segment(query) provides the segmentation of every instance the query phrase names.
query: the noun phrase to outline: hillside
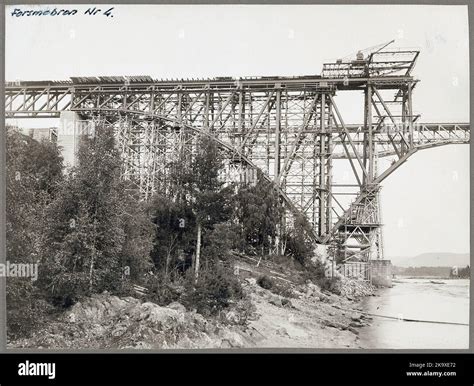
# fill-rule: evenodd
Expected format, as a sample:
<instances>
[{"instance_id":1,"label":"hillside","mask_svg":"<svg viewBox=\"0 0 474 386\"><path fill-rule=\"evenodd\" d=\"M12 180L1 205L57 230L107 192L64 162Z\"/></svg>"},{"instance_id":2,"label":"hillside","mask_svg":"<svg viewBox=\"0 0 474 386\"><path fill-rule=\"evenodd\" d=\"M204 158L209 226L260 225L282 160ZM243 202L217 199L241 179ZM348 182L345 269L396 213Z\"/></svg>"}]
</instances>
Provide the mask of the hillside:
<instances>
[{"instance_id":1,"label":"hillside","mask_svg":"<svg viewBox=\"0 0 474 386\"><path fill-rule=\"evenodd\" d=\"M450 267L455 266L464 267L470 264L470 253L460 254L444 252L440 252L438 253L425 253L412 257L391 257L388 259L392 260L392 264L396 266L403 267Z\"/></svg>"},{"instance_id":2,"label":"hillside","mask_svg":"<svg viewBox=\"0 0 474 386\"><path fill-rule=\"evenodd\" d=\"M8 348L70 349L79 347L89 349L129 349L232 348L279 347L334 348L363 348L358 337L360 327L370 325L372 318L361 313L359 300L365 296L375 295L372 285L341 278L338 296L309 281L301 282L302 271L270 262L263 262L257 266L251 258L244 258L236 263L236 272L248 299L237 302L214 317L205 317L177 302L162 306L138 297L118 297L105 292L84 298L65 312L52 315L43 329L36 331L29 337L8 342ZM258 278L268 274L272 279L272 288L266 289L257 284Z\"/></svg>"}]
</instances>

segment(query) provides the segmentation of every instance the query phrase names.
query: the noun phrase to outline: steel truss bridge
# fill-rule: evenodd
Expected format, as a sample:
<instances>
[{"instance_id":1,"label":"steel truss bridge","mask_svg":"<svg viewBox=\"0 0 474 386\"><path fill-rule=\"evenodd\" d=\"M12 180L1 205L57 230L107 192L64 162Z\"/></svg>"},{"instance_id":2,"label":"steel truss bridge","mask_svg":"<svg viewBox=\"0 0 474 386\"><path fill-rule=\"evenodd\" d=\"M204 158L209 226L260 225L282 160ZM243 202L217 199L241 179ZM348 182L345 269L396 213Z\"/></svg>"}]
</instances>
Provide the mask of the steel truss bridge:
<instances>
[{"instance_id":1,"label":"steel truss bridge","mask_svg":"<svg viewBox=\"0 0 474 386\"><path fill-rule=\"evenodd\" d=\"M84 120L113 126L124 161L123 176L135 183L144 200L166 185L167 170L170 162L193 154L198 136L204 135L217 142L226 159L225 178L246 183L257 169L277 188L290 213L304 215L308 224L308 233L315 243L326 245L333 255L346 262L362 262L381 257L381 222L379 204L380 183L419 150L450 144L467 144L470 137L470 123L423 123L413 111L413 92L418 82L411 74L419 52L410 50L388 50L384 48L374 52L358 53L356 59L324 64L321 76L156 80L146 76L72 78L68 81L11 82L6 84L5 118L57 118L65 111L74 111ZM350 91L358 93L365 120L359 124L348 124L344 118L344 113L336 101L336 94ZM345 171L342 181L337 181L335 168L340 164Z\"/></svg>"}]
</instances>

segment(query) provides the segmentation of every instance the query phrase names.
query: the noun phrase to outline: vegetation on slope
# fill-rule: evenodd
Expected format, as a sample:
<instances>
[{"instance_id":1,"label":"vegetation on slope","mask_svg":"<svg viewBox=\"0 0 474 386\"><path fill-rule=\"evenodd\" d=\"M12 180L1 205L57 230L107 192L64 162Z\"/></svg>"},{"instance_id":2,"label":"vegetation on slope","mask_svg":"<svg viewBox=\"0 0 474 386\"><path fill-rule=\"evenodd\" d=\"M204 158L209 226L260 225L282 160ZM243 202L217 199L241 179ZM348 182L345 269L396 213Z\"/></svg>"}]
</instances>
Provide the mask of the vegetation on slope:
<instances>
[{"instance_id":1,"label":"vegetation on slope","mask_svg":"<svg viewBox=\"0 0 474 386\"><path fill-rule=\"evenodd\" d=\"M59 148L53 143L36 141L11 128L7 128L7 259L11 262L39 263L39 279L35 282L19 278L8 278L8 334L10 339L25 337L43 324L50 314L62 312L84 299L105 292L120 296L136 296L134 285L146 287L145 300L164 306L176 301L208 317L214 317L237 303L245 303L247 295L233 273L236 253L267 259L285 255L288 261L293 261L315 280L327 285L322 266L315 266L310 262L312 247L304 235L304 219L297 219L290 233L283 233L280 221L284 209L276 190L260 174L254 184L241 185L224 184L220 176L224 163L215 143L202 138L198 141L196 155L191 159L181 159L168 165L169 173L151 200L145 203L138 199L134 182L121 179L122 162L112 132L100 127L95 136L83 138L79 147L77 167L64 170Z\"/></svg>"}]
</instances>

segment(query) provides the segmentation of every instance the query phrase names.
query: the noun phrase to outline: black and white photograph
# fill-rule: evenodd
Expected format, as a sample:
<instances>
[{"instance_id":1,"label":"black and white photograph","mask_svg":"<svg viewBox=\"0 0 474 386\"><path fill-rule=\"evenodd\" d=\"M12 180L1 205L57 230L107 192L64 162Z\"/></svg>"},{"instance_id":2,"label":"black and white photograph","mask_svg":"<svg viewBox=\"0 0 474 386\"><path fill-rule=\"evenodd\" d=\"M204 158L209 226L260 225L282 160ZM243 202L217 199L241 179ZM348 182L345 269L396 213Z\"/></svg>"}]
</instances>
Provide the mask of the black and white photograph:
<instances>
[{"instance_id":1,"label":"black and white photograph","mask_svg":"<svg viewBox=\"0 0 474 386\"><path fill-rule=\"evenodd\" d=\"M0 276L6 278L7 349L144 351L172 350L321 349L366 350L377 349L469 349L470 279L470 98L468 6L459 5L104 4L31 4L5 6L5 76L6 254L0 262Z\"/></svg>"}]
</instances>

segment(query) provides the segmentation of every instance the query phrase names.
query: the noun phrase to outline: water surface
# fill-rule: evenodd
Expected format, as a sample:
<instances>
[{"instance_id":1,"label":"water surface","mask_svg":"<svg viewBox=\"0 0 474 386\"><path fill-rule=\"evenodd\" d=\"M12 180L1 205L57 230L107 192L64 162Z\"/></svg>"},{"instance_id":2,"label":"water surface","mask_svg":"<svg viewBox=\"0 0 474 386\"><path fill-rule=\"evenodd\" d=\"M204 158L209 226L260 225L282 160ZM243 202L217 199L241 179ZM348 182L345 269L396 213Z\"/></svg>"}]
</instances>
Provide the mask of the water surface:
<instances>
[{"instance_id":1,"label":"water surface","mask_svg":"<svg viewBox=\"0 0 474 386\"><path fill-rule=\"evenodd\" d=\"M449 280L431 279L445 284L433 284L430 279L409 279L398 279L393 288L379 290L379 297L368 297L363 302L363 307L366 312L403 318L464 323L469 323L469 280ZM371 326L360 329L360 343L364 348L418 349L433 349L437 348L450 349L465 349L469 347L469 326L464 326L408 322L397 320L391 320L374 317Z\"/></svg>"}]
</instances>

